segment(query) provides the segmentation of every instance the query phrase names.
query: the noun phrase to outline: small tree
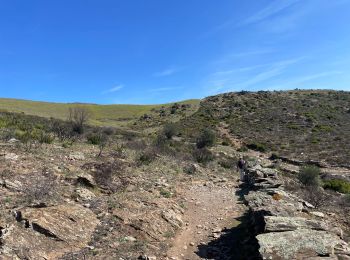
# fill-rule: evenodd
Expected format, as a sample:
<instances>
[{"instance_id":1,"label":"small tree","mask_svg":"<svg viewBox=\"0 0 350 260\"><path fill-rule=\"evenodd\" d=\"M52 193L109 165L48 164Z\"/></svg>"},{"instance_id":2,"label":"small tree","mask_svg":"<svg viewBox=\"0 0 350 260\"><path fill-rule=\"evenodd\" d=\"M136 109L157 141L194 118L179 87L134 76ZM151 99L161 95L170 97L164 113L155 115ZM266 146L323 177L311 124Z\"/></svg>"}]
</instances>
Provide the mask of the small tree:
<instances>
[{"instance_id":1,"label":"small tree","mask_svg":"<svg viewBox=\"0 0 350 260\"><path fill-rule=\"evenodd\" d=\"M196 144L197 148L202 148L206 147L211 146L215 143L216 135L214 131L208 128L207 128L203 130L203 131L197 139Z\"/></svg>"},{"instance_id":2,"label":"small tree","mask_svg":"<svg viewBox=\"0 0 350 260\"><path fill-rule=\"evenodd\" d=\"M308 165L301 168L301 169L298 176L299 181L306 186L317 187L319 187L321 183L320 176L320 169L317 167L312 165Z\"/></svg>"},{"instance_id":3,"label":"small tree","mask_svg":"<svg viewBox=\"0 0 350 260\"><path fill-rule=\"evenodd\" d=\"M84 131L84 127L88 120L90 116L90 115L89 111L85 108L81 107L72 107L70 108L69 109L68 120L71 124L73 128L73 131L77 132L78 134L82 134Z\"/></svg>"},{"instance_id":4,"label":"small tree","mask_svg":"<svg viewBox=\"0 0 350 260\"><path fill-rule=\"evenodd\" d=\"M88 142L94 145L98 145L99 149L99 154L96 156L100 157L101 156L103 151L107 145L108 145L110 140L108 135L103 132L97 132L99 133L94 133L90 134L87 138Z\"/></svg>"},{"instance_id":5,"label":"small tree","mask_svg":"<svg viewBox=\"0 0 350 260\"><path fill-rule=\"evenodd\" d=\"M105 148L106 147L108 146L109 142L110 141L109 136L103 133L101 135L101 140L99 144L99 152L98 157L100 157L101 156L103 151Z\"/></svg>"},{"instance_id":6,"label":"small tree","mask_svg":"<svg viewBox=\"0 0 350 260\"><path fill-rule=\"evenodd\" d=\"M62 142L68 139L71 139L74 133L72 132L72 128L69 123L63 121L52 119L51 124L51 130L59 139Z\"/></svg>"}]
</instances>

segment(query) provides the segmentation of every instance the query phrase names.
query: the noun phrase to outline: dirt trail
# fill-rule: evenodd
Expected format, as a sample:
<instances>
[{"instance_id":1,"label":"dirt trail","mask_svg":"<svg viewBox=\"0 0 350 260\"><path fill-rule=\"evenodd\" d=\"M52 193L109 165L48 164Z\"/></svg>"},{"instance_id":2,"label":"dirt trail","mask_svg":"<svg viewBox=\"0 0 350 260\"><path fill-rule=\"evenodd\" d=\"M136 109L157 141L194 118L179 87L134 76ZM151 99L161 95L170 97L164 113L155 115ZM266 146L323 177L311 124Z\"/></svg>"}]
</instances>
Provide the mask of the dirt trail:
<instances>
[{"instance_id":1,"label":"dirt trail","mask_svg":"<svg viewBox=\"0 0 350 260\"><path fill-rule=\"evenodd\" d=\"M239 139L234 137L230 132L227 124L223 122L221 122L217 129L220 134L222 138L225 138L229 140L233 146L233 147L240 148L242 145L242 140Z\"/></svg>"},{"instance_id":2,"label":"dirt trail","mask_svg":"<svg viewBox=\"0 0 350 260\"><path fill-rule=\"evenodd\" d=\"M184 225L181 231L178 232L173 241L173 245L167 253L167 259L225 259L232 249L232 240L228 243L223 239L232 228L236 227L241 223L237 220L245 211L245 206L238 201L238 197L235 193L237 184L235 181L224 178L212 181L199 181L194 183L181 191L182 195L185 199L185 204L186 210L184 216Z\"/></svg>"}]
</instances>

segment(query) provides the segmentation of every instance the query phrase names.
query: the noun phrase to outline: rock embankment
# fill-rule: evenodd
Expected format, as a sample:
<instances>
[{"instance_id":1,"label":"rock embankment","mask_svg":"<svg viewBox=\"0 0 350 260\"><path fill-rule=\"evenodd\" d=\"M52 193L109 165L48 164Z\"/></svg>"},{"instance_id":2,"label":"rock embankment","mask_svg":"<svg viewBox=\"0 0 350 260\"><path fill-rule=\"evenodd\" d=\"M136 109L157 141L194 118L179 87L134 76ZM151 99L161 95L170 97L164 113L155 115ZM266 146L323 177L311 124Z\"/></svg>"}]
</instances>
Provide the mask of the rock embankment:
<instances>
[{"instance_id":1,"label":"rock embankment","mask_svg":"<svg viewBox=\"0 0 350 260\"><path fill-rule=\"evenodd\" d=\"M309 203L286 191L283 186L283 182L279 179L277 170L256 165L247 169L248 176L247 181L250 187L248 194L243 197L249 208L249 222L254 231L256 240L259 247L259 254L262 259L350 259L350 247L343 239L342 234L342 230L331 222L331 213L330 215L315 211L314 207Z\"/></svg>"}]
</instances>

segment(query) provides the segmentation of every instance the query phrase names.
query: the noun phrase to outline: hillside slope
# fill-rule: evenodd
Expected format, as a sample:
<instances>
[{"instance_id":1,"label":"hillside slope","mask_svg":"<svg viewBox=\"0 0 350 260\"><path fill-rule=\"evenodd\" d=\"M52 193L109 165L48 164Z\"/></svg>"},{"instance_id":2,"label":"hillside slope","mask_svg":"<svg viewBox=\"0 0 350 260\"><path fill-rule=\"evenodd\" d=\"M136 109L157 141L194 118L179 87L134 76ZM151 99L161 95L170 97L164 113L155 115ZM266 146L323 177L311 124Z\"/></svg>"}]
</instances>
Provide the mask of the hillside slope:
<instances>
[{"instance_id":1,"label":"hillside slope","mask_svg":"<svg viewBox=\"0 0 350 260\"><path fill-rule=\"evenodd\" d=\"M61 119L67 119L68 112L68 108L77 106L86 108L91 114L90 124L102 126L125 126L130 125L136 121L145 114L154 114L154 111L157 111L161 109L169 109L175 104L173 103L161 105L105 105L74 103L56 103L32 101L24 100L0 98L0 110L6 110L10 112L22 112L29 115L33 115L50 118L51 117ZM185 112L186 116L192 113L198 108L199 100L192 99L180 102L178 104L185 104L190 105Z\"/></svg>"},{"instance_id":2,"label":"hillside slope","mask_svg":"<svg viewBox=\"0 0 350 260\"><path fill-rule=\"evenodd\" d=\"M334 91L298 91L264 92L250 92L228 93L206 98L201 103L200 109L194 114L181 122L184 135L195 136L199 129L206 127L217 128L222 125L226 126L230 135L240 140L249 147L254 147L262 151L268 151L276 153L281 156L285 156L296 159L325 161L332 164L344 164L349 165L348 159L350 155L350 92Z\"/></svg>"}]
</instances>

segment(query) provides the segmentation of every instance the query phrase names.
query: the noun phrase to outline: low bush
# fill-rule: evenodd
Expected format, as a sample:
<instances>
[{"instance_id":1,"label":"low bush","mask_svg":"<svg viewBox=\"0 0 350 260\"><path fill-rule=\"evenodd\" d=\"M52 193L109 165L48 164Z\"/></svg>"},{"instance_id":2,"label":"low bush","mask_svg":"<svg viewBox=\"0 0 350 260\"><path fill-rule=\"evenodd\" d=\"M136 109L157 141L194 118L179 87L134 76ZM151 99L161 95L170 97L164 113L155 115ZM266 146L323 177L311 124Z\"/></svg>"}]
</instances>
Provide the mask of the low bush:
<instances>
[{"instance_id":1,"label":"low bush","mask_svg":"<svg viewBox=\"0 0 350 260\"><path fill-rule=\"evenodd\" d=\"M319 208L328 204L329 202L329 198L325 192L319 187L311 186L307 186L303 191L303 199L311 203L315 208Z\"/></svg>"},{"instance_id":2,"label":"low bush","mask_svg":"<svg viewBox=\"0 0 350 260\"><path fill-rule=\"evenodd\" d=\"M115 134L115 129L112 127L104 127L102 130L102 131L104 134L109 136Z\"/></svg>"},{"instance_id":3,"label":"low bush","mask_svg":"<svg viewBox=\"0 0 350 260\"><path fill-rule=\"evenodd\" d=\"M146 150L140 153L138 159L139 164L144 164L148 165L149 164L157 158L157 156L156 152L152 149L146 149Z\"/></svg>"},{"instance_id":4,"label":"low bush","mask_svg":"<svg viewBox=\"0 0 350 260\"><path fill-rule=\"evenodd\" d=\"M100 157L101 156L104 149L109 143L110 140L108 135L101 131L102 132L92 133L87 137L88 142L94 145L98 145L99 149L99 152L98 157Z\"/></svg>"},{"instance_id":5,"label":"low bush","mask_svg":"<svg viewBox=\"0 0 350 260\"><path fill-rule=\"evenodd\" d=\"M41 144L45 143L47 144L51 144L54 140L54 136L51 134L43 132L42 131L38 138L38 140Z\"/></svg>"},{"instance_id":6,"label":"low bush","mask_svg":"<svg viewBox=\"0 0 350 260\"><path fill-rule=\"evenodd\" d=\"M266 145L259 143L251 143L247 145L247 148L253 150L261 152L266 152L267 150L267 149Z\"/></svg>"},{"instance_id":7,"label":"low bush","mask_svg":"<svg viewBox=\"0 0 350 260\"><path fill-rule=\"evenodd\" d=\"M209 162L213 160L214 158L214 157L211 151L205 148L200 148L202 149L195 149L193 152L193 156L196 162L197 161L199 163L204 163L204 164Z\"/></svg>"},{"instance_id":8,"label":"low bush","mask_svg":"<svg viewBox=\"0 0 350 260\"><path fill-rule=\"evenodd\" d=\"M235 165L234 161L231 159L223 159L219 161L219 165L224 168L226 169L230 169L234 167Z\"/></svg>"},{"instance_id":9,"label":"low bush","mask_svg":"<svg viewBox=\"0 0 350 260\"><path fill-rule=\"evenodd\" d=\"M162 132L167 139L170 139L177 134L177 129L175 125L176 124L170 123L166 124L163 128L163 131Z\"/></svg>"},{"instance_id":10,"label":"low bush","mask_svg":"<svg viewBox=\"0 0 350 260\"><path fill-rule=\"evenodd\" d=\"M193 164L188 165L184 166L183 171L188 174L191 175L195 174L197 170L196 166Z\"/></svg>"},{"instance_id":11,"label":"low bush","mask_svg":"<svg viewBox=\"0 0 350 260\"><path fill-rule=\"evenodd\" d=\"M112 166L108 164L102 164L97 166L96 168L96 172L94 172L94 178L97 184L104 187L109 187L111 184L113 180L113 173Z\"/></svg>"},{"instance_id":12,"label":"low bush","mask_svg":"<svg viewBox=\"0 0 350 260\"><path fill-rule=\"evenodd\" d=\"M57 177L46 169L43 169L42 173L36 173L32 175L24 186L23 192L24 200L29 204L40 202L47 202L52 200L56 197L57 193Z\"/></svg>"},{"instance_id":13,"label":"low bush","mask_svg":"<svg viewBox=\"0 0 350 260\"><path fill-rule=\"evenodd\" d=\"M245 146L243 146L238 149L236 150L239 152L247 152L248 150L249 149Z\"/></svg>"},{"instance_id":14,"label":"low bush","mask_svg":"<svg viewBox=\"0 0 350 260\"><path fill-rule=\"evenodd\" d=\"M350 194L350 182L344 181L346 180L336 179L332 179L334 180L329 180L323 181L323 186L325 189L329 189L342 193L346 194Z\"/></svg>"},{"instance_id":15,"label":"low bush","mask_svg":"<svg viewBox=\"0 0 350 260\"><path fill-rule=\"evenodd\" d=\"M68 139L72 139L74 135L73 129L69 123L60 120L54 119L52 119L51 121L50 128L50 132L51 130L58 139L62 142Z\"/></svg>"},{"instance_id":16,"label":"low bush","mask_svg":"<svg viewBox=\"0 0 350 260\"><path fill-rule=\"evenodd\" d=\"M102 134L100 133L92 133L88 135L87 138L88 143L95 145L99 145L102 141Z\"/></svg>"},{"instance_id":17,"label":"low bush","mask_svg":"<svg viewBox=\"0 0 350 260\"><path fill-rule=\"evenodd\" d=\"M216 135L214 131L208 128L207 128L202 131L202 132L198 137L196 141L196 145L199 149L211 146L215 143L216 137Z\"/></svg>"},{"instance_id":18,"label":"low bush","mask_svg":"<svg viewBox=\"0 0 350 260\"><path fill-rule=\"evenodd\" d=\"M320 186L321 182L320 177L320 169L317 167L312 165L308 165L301 168L299 173L298 178L301 183L306 186L313 186L317 187Z\"/></svg>"},{"instance_id":19,"label":"low bush","mask_svg":"<svg viewBox=\"0 0 350 260\"><path fill-rule=\"evenodd\" d=\"M113 147L112 155L113 157L122 159L126 158L126 150L124 144L118 143Z\"/></svg>"},{"instance_id":20,"label":"low bush","mask_svg":"<svg viewBox=\"0 0 350 260\"><path fill-rule=\"evenodd\" d=\"M172 193L171 192L167 190L162 188L160 191L160 195L166 198L171 198L172 197Z\"/></svg>"},{"instance_id":21,"label":"low bush","mask_svg":"<svg viewBox=\"0 0 350 260\"><path fill-rule=\"evenodd\" d=\"M272 160L276 160L280 158L276 153L272 153L269 159Z\"/></svg>"},{"instance_id":22,"label":"low bush","mask_svg":"<svg viewBox=\"0 0 350 260\"><path fill-rule=\"evenodd\" d=\"M230 146L230 141L226 139L222 141L222 145L225 146Z\"/></svg>"}]
</instances>

